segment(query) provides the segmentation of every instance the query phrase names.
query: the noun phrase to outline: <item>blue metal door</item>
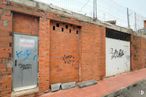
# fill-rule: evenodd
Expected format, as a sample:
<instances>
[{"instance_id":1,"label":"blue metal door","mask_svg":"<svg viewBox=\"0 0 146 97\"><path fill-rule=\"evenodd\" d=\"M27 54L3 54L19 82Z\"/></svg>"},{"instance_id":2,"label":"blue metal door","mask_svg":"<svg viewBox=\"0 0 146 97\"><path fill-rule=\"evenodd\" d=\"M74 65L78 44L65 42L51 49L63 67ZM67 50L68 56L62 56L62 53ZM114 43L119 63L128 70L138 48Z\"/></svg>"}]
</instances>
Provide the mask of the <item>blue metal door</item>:
<instances>
[{"instance_id":1,"label":"blue metal door","mask_svg":"<svg viewBox=\"0 0 146 97\"><path fill-rule=\"evenodd\" d=\"M21 90L33 88L37 86L38 70L38 37L34 36L22 35L18 34L14 34L14 56L13 73L13 90L15 91L19 91Z\"/></svg>"}]
</instances>

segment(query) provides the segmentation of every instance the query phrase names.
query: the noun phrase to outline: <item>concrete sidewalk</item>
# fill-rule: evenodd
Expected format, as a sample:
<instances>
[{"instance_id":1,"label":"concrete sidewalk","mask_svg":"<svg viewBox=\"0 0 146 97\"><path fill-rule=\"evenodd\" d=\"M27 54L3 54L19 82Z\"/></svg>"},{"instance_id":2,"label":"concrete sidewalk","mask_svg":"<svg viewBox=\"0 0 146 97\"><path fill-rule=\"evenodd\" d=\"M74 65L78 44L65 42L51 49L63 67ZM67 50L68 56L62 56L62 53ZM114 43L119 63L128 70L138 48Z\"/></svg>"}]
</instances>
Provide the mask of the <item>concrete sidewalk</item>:
<instances>
[{"instance_id":1,"label":"concrete sidewalk","mask_svg":"<svg viewBox=\"0 0 146 97\"><path fill-rule=\"evenodd\" d=\"M97 85L91 86L84 88L75 88L67 90L61 90L57 92L52 93L48 93L41 96L42 97L102 97L109 94L117 91L121 89L123 89L129 86L138 82L146 79L146 69L142 69L137 71L132 72L124 73L123 74L108 78L106 78L103 80L99 81Z\"/></svg>"}]
</instances>

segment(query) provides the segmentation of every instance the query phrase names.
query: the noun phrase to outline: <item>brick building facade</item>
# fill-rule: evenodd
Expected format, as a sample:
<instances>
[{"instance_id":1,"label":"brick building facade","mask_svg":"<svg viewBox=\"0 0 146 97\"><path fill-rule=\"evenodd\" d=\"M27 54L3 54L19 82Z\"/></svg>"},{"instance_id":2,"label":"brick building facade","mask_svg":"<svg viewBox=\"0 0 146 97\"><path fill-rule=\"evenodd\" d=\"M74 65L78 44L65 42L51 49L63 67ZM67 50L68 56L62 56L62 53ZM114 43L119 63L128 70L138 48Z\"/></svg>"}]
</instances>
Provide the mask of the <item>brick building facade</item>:
<instances>
[{"instance_id":1,"label":"brick building facade","mask_svg":"<svg viewBox=\"0 0 146 97\"><path fill-rule=\"evenodd\" d=\"M14 33L25 35L34 36L38 37L38 82L37 86L39 89L39 91L30 95L30 97L37 96L42 93L49 91L51 84L61 82L69 82L74 81L79 82L89 80L100 80L104 78L106 70L105 69L106 65L105 61L106 57L105 45L106 31L106 26L87 21L82 21L76 18L72 17L48 10L39 9L38 5L34 6L34 4L28 6L21 4L13 2L8 2L5 0L1 0L0 3L0 97L11 97L13 90L13 64L14 60L13 56L14 46L13 48L14 43L13 38L14 40ZM132 34L131 34L131 70L141 69L145 67L145 54L144 52L146 48L145 46L146 38Z\"/></svg>"}]
</instances>

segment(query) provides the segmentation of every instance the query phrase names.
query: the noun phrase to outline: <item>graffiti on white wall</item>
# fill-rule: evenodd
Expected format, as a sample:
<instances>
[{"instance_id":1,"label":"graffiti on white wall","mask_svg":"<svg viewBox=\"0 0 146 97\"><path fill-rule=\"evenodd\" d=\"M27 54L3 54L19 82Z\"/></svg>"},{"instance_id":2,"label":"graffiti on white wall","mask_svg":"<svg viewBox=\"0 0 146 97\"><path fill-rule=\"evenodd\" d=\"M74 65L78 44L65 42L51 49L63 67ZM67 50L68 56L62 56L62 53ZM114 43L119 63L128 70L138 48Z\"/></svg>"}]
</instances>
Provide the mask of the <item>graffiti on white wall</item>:
<instances>
[{"instance_id":1,"label":"graffiti on white wall","mask_svg":"<svg viewBox=\"0 0 146 97\"><path fill-rule=\"evenodd\" d=\"M130 70L130 42L116 39L108 38L106 38L106 76L110 76L125 72Z\"/></svg>"},{"instance_id":2,"label":"graffiti on white wall","mask_svg":"<svg viewBox=\"0 0 146 97\"><path fill-rule=\"evenodd\" d=\"M115 59L113 58L117 59L115 58L120 58L124 56L124 50L122 49L117 49L111 48L111 59Z\"/></svg>"},{"instance_id":3,"label":"graffiti on white wall","mask_svg":"<svg viewBox=\"0 0 146 97\"><path fill-rule=\"evenodd\" d=\"M21 64L21 62L18 66L23 70L32 69L32 64Z\"/></svg>"}]
</instances>

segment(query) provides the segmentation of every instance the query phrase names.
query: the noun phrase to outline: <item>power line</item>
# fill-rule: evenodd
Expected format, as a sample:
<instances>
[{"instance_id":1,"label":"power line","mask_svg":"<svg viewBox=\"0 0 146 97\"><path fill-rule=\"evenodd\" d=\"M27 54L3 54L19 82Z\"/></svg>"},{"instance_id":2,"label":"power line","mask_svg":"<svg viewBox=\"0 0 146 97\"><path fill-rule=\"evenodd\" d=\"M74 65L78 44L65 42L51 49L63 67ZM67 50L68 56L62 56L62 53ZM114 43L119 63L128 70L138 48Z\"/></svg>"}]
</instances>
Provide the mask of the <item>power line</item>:
<instances>
[{"instance_id":1,"label":"power line","mask_svg":"<svg viewBox=\"0 0 146 97\"><path fill-rule=\"evenodd\" d=\"M82 6L80 11L82 11L83 8L88 4L90 0L86 0L88 1Z\"/></svg>"}]
</instances>

